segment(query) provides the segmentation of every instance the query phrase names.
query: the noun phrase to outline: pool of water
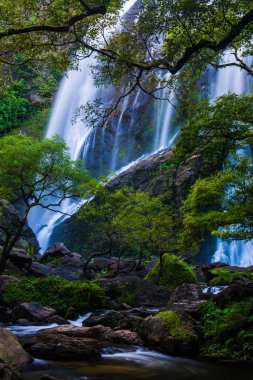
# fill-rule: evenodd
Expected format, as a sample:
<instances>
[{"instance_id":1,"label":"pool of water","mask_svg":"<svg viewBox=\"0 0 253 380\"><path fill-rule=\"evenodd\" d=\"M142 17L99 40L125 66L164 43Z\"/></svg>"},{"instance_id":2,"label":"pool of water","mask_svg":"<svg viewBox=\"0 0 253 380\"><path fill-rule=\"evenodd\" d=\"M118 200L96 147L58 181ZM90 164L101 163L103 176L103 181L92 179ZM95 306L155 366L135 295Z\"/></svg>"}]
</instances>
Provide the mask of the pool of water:
<instances>
[{"instance_id":1,"label":"pool of water","mask_svg":"<svg viewBox=\"0 0 253 380\"><path fill-rule=\"evenodd\" d=\"M251 369L199 360L195 360L165 355L157 352L142 348L116 345L109 346L98 342L103 353L102 358L95 361L48 361L36 359L28 366L22 370L26 380L39 380L44 373L52 376L59 380L139 380L143 379L152 380L241 380L253 380L253 370ZM11 326L7 328L17 335L21 342L29 341L39 330L55 326L55 324L50 325L36 326ZM88 317L88 313L85 316L81 317L76 321L72 321L74 325L81 325L82 321Z\"/></svg>"},{"instance_id":2,"label":"pool of water","mask_svg":"<svg viewBox=\"0 0 253 380\"><path fill-rule=\"evenodd\" d=\"M39 360L36 359L24 372L26 380L39 380L42 375L46 373L60 380L136 380L146 379L149 380L228 380L237 380L241 378L249 380L253 379L253 371L249 369L244 369L236 367L231 367L215 363L169 356L152 351L137 348L134 352L123 352L111 354L104 354L102 359L92 362L54 362Z\"/></svg>"}]
</instances>

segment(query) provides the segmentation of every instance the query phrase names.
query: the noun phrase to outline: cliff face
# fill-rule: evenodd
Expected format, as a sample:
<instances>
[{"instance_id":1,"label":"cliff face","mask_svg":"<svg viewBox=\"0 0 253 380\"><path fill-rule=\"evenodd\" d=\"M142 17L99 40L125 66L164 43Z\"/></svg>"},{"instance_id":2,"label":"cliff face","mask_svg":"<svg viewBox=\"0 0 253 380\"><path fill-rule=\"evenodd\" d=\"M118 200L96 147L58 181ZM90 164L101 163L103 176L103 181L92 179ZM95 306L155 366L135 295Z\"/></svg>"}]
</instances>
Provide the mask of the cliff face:
<instances>
[{"instance_id":1,"label":"cliff face","mask_svg":"<svg viewBox=\"0 0 253 380\"><path fill-rule=\"evenodd\" d=\"M194 154L190 157L176 170L168 166L167 163L173 152L170 148L142 159L124 170L110 180L106 186L113 191L125 186L129 186L137 190L147 191L155 195L165 194L169 191L173 198L173 201L180 207L190 187L202 173L204 154L200 152ZM88 225L85 220L79 220L76 214L71 217L55 228L51 238L50 244L59 241L63 241L73 251L90 251L87 246L83 249L82 241L84 243L91 228L97 227ZM210 168L210 173L218 169L216 164Z\"/></svg>"}]
</instances>

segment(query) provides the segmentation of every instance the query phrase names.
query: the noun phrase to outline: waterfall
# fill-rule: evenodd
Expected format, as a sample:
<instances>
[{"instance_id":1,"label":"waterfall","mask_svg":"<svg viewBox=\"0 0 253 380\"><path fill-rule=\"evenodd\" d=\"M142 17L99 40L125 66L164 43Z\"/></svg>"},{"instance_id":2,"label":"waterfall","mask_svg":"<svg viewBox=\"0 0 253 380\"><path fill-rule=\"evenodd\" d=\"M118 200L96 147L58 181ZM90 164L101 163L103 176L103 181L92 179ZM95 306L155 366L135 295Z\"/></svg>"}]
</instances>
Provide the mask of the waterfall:
<instances>
[{"instance_id":1,"label":"waterfall","mask_svg":"<svg viewBox=\"0 0 253 380\"><path fill-rule=\"evenodd\" d=\"M211 259L212 262L222 262L230 265L241 266L243 267L253 265L253 240L249 241L230 241L218 239L217 237L215 251ZM212 102L217 97L230 92L240 95L248 91L250 83L245 71L233 66L218 70L217 76L213 93L213 97ZM226 63L231 62L231 54L227 53L223 56ZM247 148L240 151L240 155L244 155L248 154Z\"/></svg>"},{"instance_id":2,"label":"waterfall","mask_svg":"<svg viewBox=\"0 0 253 380\"><path fill-rule=\"evenodd\" d=\"M79 117L75 117L77 108L81 106L86 101L94 99L97 91L93 82L92 76L90 73L89 68L93 61L93 58L89 58L80 62L78 70L69 70L67 74L62 80L54 103L51 117L46 131L45 138L49 138L57 134L63 137L69 148L71 157L74 161L82 155L84 161L85 161L90 135L95 132L92 128L85 124L83 120ZM32 210L29 216L29 225L32 227L36 234L42 250L47 249L50 236L55 226L63 221L67 216L58 212L54 212L37 207ZM69 214L73 214L76 210L78 204L70 200L65 200L62 204L60 211Z\"/></svg>"},{"instance_id":3,"label":"waterfall","mask_svg":"<svg viewBox=\"0 0 253 380\"><path fill-rule=\"evenodd\" d=\"M107 174L109 172L121 172L147 156L165 148L173 145L180 130L172 124L174 109L171 103L174 99L155 101L139 89L135 93L125 97L120 106L117 114L109 127L100 129L92 128L80 117L74 118L77 108L95 99L98 93L102 99L112 99L114 95L114 88L96 88L90 70L90 66L97 61L94 56L80 61L78 70L69 70L61 82L55 100L45 136L50 137L57 134L64 138L69 148L72 160L81 158L92 173L98 176ZM217 97L230 92L241 94L249 88L248 79L246 73L232 66L225 69L216 70L210 70L209 98L212 103ZM55 228L61 224L68 216L59 213L55 213L38 207L33 209L29 217L29 223L36 234L42 250L46 249L50 243L50 238ZM230 243L217 239L215 252L212 257L212 261L222 261L234 265L240 265L244 266L253 264L253 255L250 254L253 249L253 242L234 241ZM71 216L77 209L79 203L67 199L59 210ZM125 16L129 10L137 4L139 0L130 0L125 3L121 16ZM167 98L166 87L160 91L160 98ZM229 54L225 54L225 60L229 60Z\"/></svg>"},{"instance_id":4,"label":"waterfall","mask_svg":"<svg viewBox=\"0 0 253 380\"><path fill-rule=\"evenodd\" d=\"M107 128L101 130L92 128L84 122L81 117L76 117L76 110L87 102L95 99L98 92L101 98L110 98L114 89L96 89L90 70L90 66L95 63L96 57L91 57L80 61L78 70L69 70L61 82L54 102L50 118L44 138L49 138L57 134L63 137L70 150L71 159L75 160L81 158L92 172L92 165L96 165L96 174L104 174L109 171L115 171L141 157L143 153L150 154L169 144L168 138L173 139L170 130L170 123L172 115L172 107L162 100L158 108L158 112L153 111L157 106L154 101L151 106L152 114L148 115L146 119L152 119L155 131L152 138L158 141L155 147L154 142L150 148L146 146L143 151L140 149L136 151L136 145L134 134L140 107L143 100L140 89L133 95L125 97L120 107L119 114L112 124L112 139L109 152L105 153L110 139ZM36 234L43 252L50 243L50 238L55 227L63 222L68 216L61 213L72 215L80 203L69 200L62 202L61 208L56 210L63 212L54 212L38 207L32 210L29 216L29 224ZM130 0L125 3L120 16L124 19L129 11L139 1L135 0ZM128 138L127 146L122 136L124 132ZM146 94L144 102L149 102L149 96ZM93 163L89 161L93 156ZM122 28L119 22L118 29ZM121 155L126 157L121 160ZM145 143L139 145L146 145Z\"/></svg>"}]
</instances>

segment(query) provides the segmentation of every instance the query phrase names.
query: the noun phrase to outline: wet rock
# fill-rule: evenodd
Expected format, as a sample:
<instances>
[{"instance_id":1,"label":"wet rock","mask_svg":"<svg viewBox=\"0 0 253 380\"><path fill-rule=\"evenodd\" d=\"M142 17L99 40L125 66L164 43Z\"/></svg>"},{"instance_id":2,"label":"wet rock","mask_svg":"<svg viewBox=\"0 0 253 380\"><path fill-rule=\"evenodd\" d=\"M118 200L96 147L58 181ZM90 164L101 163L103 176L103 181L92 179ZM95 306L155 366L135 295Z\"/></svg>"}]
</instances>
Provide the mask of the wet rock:
<instances>
[{"instance_id":1,"label":"wet rock","mask_svg":"<svg viewBox=\"0 0 253 380\"><path fill-rule=\"evenodd\" d=\"M47 322L51 324L52 323L57 323L59 325L66 325L71 323L67 320L57 315L56 315L54 316L53 316L47 319Z\"/></svg>"},{"instance_id":2,"label":"wet rock","mask_svg":"<svg viewBox=\"0 0 253 380\"><path fill-rule=\"evenodd\" d=\"M115 331L109 331L105 337L107 341L115 343L131 345L142 345L143 343L142 339L138 336L138 334L132 331L128 330L119 330Z\"/></svg>"},{"instance_id":3,"label":"wet rock","mask_svg":"<svg viewBox=\"0 0 253 380\"><path fill-rule=\"evenodd\" d=\"M14 334L13 334L8 330L1 327L0 328L0 358L4 361L8 361L8 364L17 366L21 366L29 363L32 359L30 355L25 351Z\"/></svg>"},{"instance_id":4,"label":"wet rock","mask_svg":"<svg viewBox=\"0 0 253 380\"><path fill-rule=\"evenodd\" d=\"M76 253L71 253L69 257L69 255L65 255L62 259L62 264L65 265L74 267L78 268L82 267L83 263L82 256L80 254Z\"/></svg>"},{"instance_id":5,"label":"wet rock","mask_svg":"<svg viewBox=\"0 0 253 380\"><path fill-rule=\"evenodd\" d=\"M46 277L50 275L52 275L52 268L47 265L42 264L37 262L33 262L31 266L28 271L29 271L29 274L40 277Z\"/></svg>"},{"instance_id":6,"label":"wet rock","mask_svg":"<svg viewBox=\"0 0 253 380\"><path fill-rule=\"evenodd\" d=\"M9 256L9 261L17 267L17 268L22 269L28 270L31 267L32 263L32 258L27 254L25 250L16 248L15 249L14 247Z\"/></svg>"},{"instance_id":7,"label":"wet rock","mask_svg":"<svg viewBox=\"0 0 253 380\"><path fill-rule=\"evenodd\" d=\"M11 366L0 359L0 379L3 380L24 380L24 377L18 372L16 368Z\"/></svg>"},{"instance_id":8,"label":"wet rock","mask_svg":"<svg viewBox=\"0 0 253 380\"><path fill-rule=\"evenodd\" d=\"M135 276L125 276L119 277L109 279L104 278L99 280L99 284L103 287L107 296L111 299L118 301L125 302L132 306L137 307L143 306L146 307L162 307L166 305L170 297L171 293L169 289L157 286L152 281L148 281Z\"/></svg>"},{"instance_id":9,"label":"wet rock","mask_svg":"<svg viewBox=\"0 0 253 380\"><path fill-rule=\"evenodd\" d=\"M98 325L101 325L113 328L117 326L122 326L124 323L124 316L120 311L110 310L100 310L93 312L90 316L90 317L83 321L83 326L87 326L90 327Z\"/></svg>"},{"instance_id":10,"label":"wet rock","mask_svg":"<svg viewBox=\"0 0 253 380\"><path fill-rule=\"evenodd\" d=\"M80 360L95 359L100 358L100 354L98 350L85 343L80 339L62 334L57 333L57 331L52 331L52 329L48 329L40 332L36 335L35 342L29 343L25 345L26 348L33 356L44 359L57 360Z\"/></svg>"},{"instance_id":11,"label":"wet rock","mask_svg":"<svg viewBox=\"0 0 253 380\"><path fill-rule=\"evenodd\" d=\"M121 344L138 345L142 344L142 341L138 334L132 331L124 329L120 329L115 331L109 327L99 325L91 327L78 327L70 325L66 325L62 326L59 326L44 330L40 331L35 338L40 341L42 336L43 341L46 340L45 336L51 336L62 335L69 338L73 338L77 339L90 338L98 340L104 342L108 342Z\"/></svg>"},{"instance_id":12,"label":"wet rock","mask_svg":"<svg viewBox=\"0 0 253 380\"><path fill-rule=\"evenodd\" d=\"M248 282L236 283L232 284L228 286L220 292L212 297L219 306L223 306L233 301L239 301L245 298L249 297L253 297L253 281L246 281Z\"/></svg>"},{"instance_id":13,"label":"wet rock","mask_svg":"<svg viewBox=\"0 0 253 380\"><path fill-rule=\"evenodd\" d=\"M1 275L0 278L0 294L4 293L4 292L8 287L8 286L12 284L16 284L21 282L21 280L13 276L3 275Z\"/></svg>"},{"instance_id":14,"label":"wet rock","mask_svg":"<svg viewBox=\"0 0 253 380\"><path fill-rule=\"evenodd\" d=\"M55 258L60 258L66 256L70 256L71 254L71 253L62 242L56 242L50 247L46 250L41 258L41 262L43 263L49 261L50 261Z\"/></svg>"},{"instance_id":15,"label":"wet rock","mask_svg":"<svg viewBox=\"0 0 253 380\"><path fill-rule=\"evenodd\" d=\"M179 332L174 332L172 326L168 326L164 320L158 316L150 316L144 320L143 329L143 337L145 342L149 345L161 351L171 355L192 355L196 352L198 347L197 342L197 338L194 329L193 325L189 322L182 321L183 329L184 327L183 333Z\"/></svg>"},{"instance_id":16,"label":"wet rock","mask_svg":"<svg viewBox=\"0 0 253 380\"><path fill-rule=\"evenodd\" d=\"M57 314L55 310L51 308L47 307L44 307L39 304L34 302L29 302L31 303L23 303L17 306L13 309L13 313L16 319L26 319L33 322L47 322L49 318L53 317Z\"/></svg>"},{"instance_id":17,"label":"wet rock","mask_svg":"<svg viewBox=\"0 0 253 380\"><path fill-rule=\"evenodd\" d=\"M26 319L18 319L18 320L14 322L17 324L23 326L29 326L33 325L33 322L31 322Z\"/></svg>"},{"instance_id":18,"label":"wet rock","mask_svg":"<svg viewBox=\"0 0 253 380\"><path fill-rule=\"evenodd\" d=\"M201 286L193 284L184 284L177 287L173 292L169 301L167 305L167 309L173 310L179 312L184 312L192 315L197 316L201 305L202 305L207 301L203 293Z\"/></svg>"},{"instance_id":19,"label":"wet rock","mask_svg":"<svg viewBox=\"0 0 253 380\"><path fill-rule=\"evenodd\" d=\"M79 315L76 310L72 307L70 307L67 311L65 317L66 320L74 320L78 319Z\"/></svg>"},{"instance_id":20,"label":"wet rock","mask_svg":"<svg viewBox=\"0 0 253 380\"><path fill-rule=\"evenodd\" d=\"M2 306L0 308L0 322L8 323L10 322L14 322L15 320L15 316L14 318L12 309L6 308Z\"/></svg>"}]
</instances>

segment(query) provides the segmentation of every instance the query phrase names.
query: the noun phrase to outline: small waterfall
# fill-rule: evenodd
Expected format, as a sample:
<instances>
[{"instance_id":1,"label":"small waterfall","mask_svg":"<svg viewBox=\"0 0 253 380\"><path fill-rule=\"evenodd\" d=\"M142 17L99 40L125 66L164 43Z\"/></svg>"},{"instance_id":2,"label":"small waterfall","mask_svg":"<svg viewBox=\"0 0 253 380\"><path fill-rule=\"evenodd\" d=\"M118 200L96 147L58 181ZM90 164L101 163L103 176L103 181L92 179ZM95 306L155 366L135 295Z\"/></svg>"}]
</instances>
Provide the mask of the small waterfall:
<instances>
[{"instance_id":1,"label":"small waterfall","mask_svg":"<svg viewBox=\"0 0 253 380\"><path fill-rule=\"evenodd\" d=\"M80 62L78 70L69 70L66 76L62 79L55 101L45 136L45 138L49 138L57 134L63 137L70 150L71 157L74 161L81 156L85 162L89 138L94 130L86 124L80 117L76 117L76 109L87 101L95 98L96 90L89 68L93 62L93 58L89 58ZM48 246L49 239L55 226L68 217L58 212L57 213L37 207L33 209L29 216L29 223L36 234L42 250L45 250ZM60 211L70 215L76 212L77 204L71 200L65 200L62 204Z\"/></svg>"},{"instance_id":2,"label":"small waterfall","mask_svg":"<svg viewBox=\"0 0 253 380\"><path fill-rule=\"evenodd\" d=\"M246 267L247 266L253 265L253 240L249 241L229 241L216 238L216 244L215 251L211 259L212 262L222 262L231 265ZM212 102L217 97L230 92L235 93L239 95L244 93L249 90L250 81L245 71L233 66L231 66L224 69L219 69L218 71L214 89ZM225 64L231 62L231 55L227 52L224 57ZM244 149L239 152L241 156L248 154L248 149Z\"/></svg>"}]
</instances>

